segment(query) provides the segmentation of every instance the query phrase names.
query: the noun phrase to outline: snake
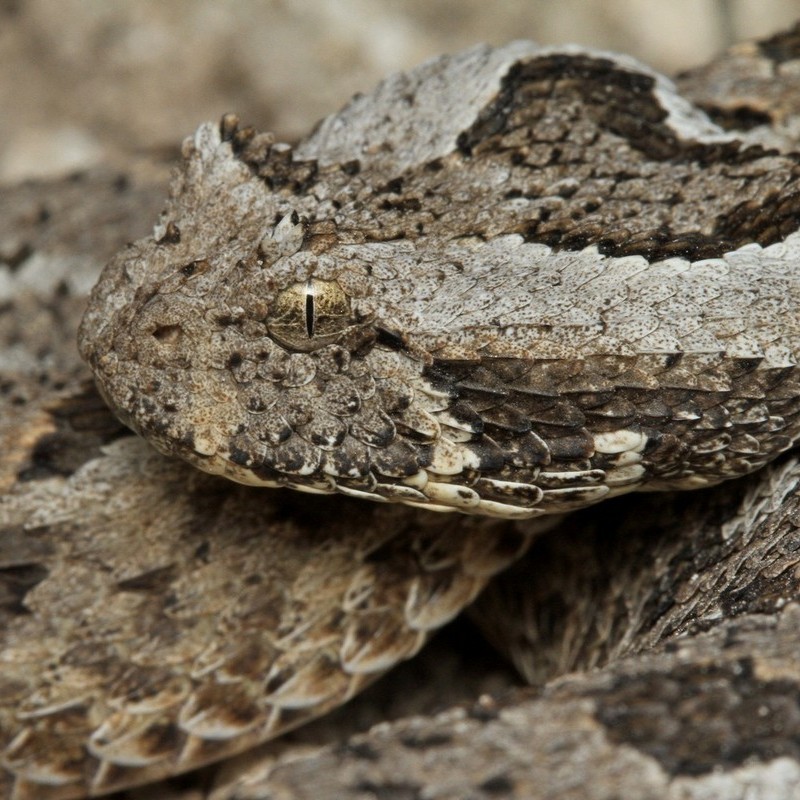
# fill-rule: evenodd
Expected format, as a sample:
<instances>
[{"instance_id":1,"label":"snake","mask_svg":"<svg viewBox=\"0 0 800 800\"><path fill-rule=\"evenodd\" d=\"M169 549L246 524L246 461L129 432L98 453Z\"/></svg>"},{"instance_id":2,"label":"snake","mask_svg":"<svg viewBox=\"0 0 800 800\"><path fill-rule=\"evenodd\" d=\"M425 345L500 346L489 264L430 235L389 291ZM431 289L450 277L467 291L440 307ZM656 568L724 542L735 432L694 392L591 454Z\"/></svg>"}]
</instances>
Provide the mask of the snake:
<instances>
[{"instance_id":1,"label":"snake","mask_svg":"<svg viewBox=\"0 0 800 800\"><path fill-rule=\"evenodd\" d=\"M798 472L786 455L800 436L798 282L794 265L800 252L800 156L763 127L765 112L712 117L682 97L669 80L628 57L574 47L546 48L520 41L501 48L478 47L391 77L335 114L294 147L240 124L234 114L204 125L182 145L182 162L153 232L118 249L84 303L76 273L50 274L51 297L17 288L4 359L6 419L1 516L9 623L3 627L0 737L5 795L16 800L96 796L229 757L341 704L394 664L417 653L428 636L470 604L492 577L522 557L537 536L583 508L596 525L608 500L628 492L702 489L767 468L773 496L790 493ZM755 531L765 521L764 484L751 479L741 494ZM503 581L515 603L526 593L515 581L545 585L527 560ZM33 372L18 351L26 340L45 341ZM93 374L93 385L65 335L82 313L77 346ZM640 504L667 519L678 494ZM25 266L32 255L22 246L6 259ZM147 442L126 435L103 405ZM516 607L507 624L522 624L526 611ZM761 47L774 55L791 35ZM512 791L500 778L486 792Z\"/></svg>"},{"instance_id":2,"label":"snake","mask_svg":"<svg viewBox=\"0 0 800 800\"><path fill-rule=\"evenodd\" d=\"M243 483L351 496L516 519L549 516L636 489L697 488L750 472L790 447L798 436L798 283L792 273L799 247L800 175L794 154L779 155L715 129L653 75L590 53L545 52L522 44L494 50L479 49L432 64L388 83L329 119L306 141L289 151L229 118L201 129L184 146L185 168L152 238L125 251L106 268L91 297L78 339L105 398L121 419L162 450Z\"/></svg>"}]
</instances>

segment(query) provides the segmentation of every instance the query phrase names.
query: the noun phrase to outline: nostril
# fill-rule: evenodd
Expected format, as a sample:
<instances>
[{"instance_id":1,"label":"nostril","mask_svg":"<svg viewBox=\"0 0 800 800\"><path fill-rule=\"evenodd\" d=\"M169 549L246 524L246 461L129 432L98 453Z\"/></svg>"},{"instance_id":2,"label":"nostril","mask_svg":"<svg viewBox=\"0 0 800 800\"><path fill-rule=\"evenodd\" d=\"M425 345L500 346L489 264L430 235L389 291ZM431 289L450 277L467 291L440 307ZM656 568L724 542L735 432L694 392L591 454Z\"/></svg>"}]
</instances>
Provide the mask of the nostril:
<instances>
[{"instance_id":1,"label":"nostril","mask_svg":"<svg viewBox=\"0 0 800 800\"><path fill-rule=\"evenodd\" d=\"M152 333L153 337L165 344L176 344L182 336L183 332L180 325L162 325L155 328Z\"/></svg>"}]
</instances>

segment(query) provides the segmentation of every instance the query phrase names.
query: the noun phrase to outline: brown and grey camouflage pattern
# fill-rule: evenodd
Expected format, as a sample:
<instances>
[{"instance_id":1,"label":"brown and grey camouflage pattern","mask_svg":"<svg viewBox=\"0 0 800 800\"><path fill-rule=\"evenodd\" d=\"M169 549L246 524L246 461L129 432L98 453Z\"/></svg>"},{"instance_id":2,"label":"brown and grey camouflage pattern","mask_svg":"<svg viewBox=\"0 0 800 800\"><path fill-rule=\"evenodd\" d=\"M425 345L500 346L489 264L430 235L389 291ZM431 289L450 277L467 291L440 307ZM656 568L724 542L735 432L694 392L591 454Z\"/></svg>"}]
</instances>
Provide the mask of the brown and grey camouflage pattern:
<instances>
[{"instance_id":1,"label":"brown and grey camouflage pattern","mask_svg":"<svg viewBox=\"0 0 800 800\"><path fill-rule=\"evenodd\" d=\"M636 489L698 488L753 471L792 445L800 431L798 374L800 281L800 160L739 140L684 101L667 80L629 59L577 49L542 49L520 42L498 49L480 47L389 79L318 126L308 139L291 149L228 118L205 126L184 143L184 163L154 234L125 249L105 268L81 327L80 347L112 409L158 448L243 483L279 486L500 517L525 518L563 512Z\"/></svg>"},{"instance_id":2,"label":"brown and grey camouflage pattern","mask_svg":"<svg viewBox=\"0 0 800 800\"><path fill-rule=\"evenodd\" d=\"M250 490L189 469L124 434L95 396L72 342L88 282L101 263L156 215L160 185L105 175L5 191L0 198L0 620L0 765L0 795L16 798L80 797L155 779L234 752L334 705L362 682L350 665L384 668L413 652L425 629L447 619L477 591L476 587L525 548L520 531L509 522L427 514L422 511ZM189 783L191 798L338 797L524 797L553 795L583 797L793 797L800 772L796 750L798 709L797 463L792 455L759 474L700 495L641 498L629 510L621 500L590 511L539 541L524 564L487 598L487 623L531 679L548 682L540 694L515 692L499 703L487 697L470 708L386 725L317 753L288 744L260 776L230 780L243 761ZM439 677L441 689L422 686L421 674L396 692L448 699L451 684L468 681L463 669L444 677L432 664L425 678ZM274 340L302 342L307 315L272 322ZM307 285L296 281L277 306L306 311ZM335 289L326 295L334 331L343 299ZM177 787L150 786L137 796L176 797ZM279 247L299 234L290 216L278 236ZM179 226L164 224L160 239L179 245ZM379 345L391 353L402 352L388 330Z\"/></svg>"}]
</instances>

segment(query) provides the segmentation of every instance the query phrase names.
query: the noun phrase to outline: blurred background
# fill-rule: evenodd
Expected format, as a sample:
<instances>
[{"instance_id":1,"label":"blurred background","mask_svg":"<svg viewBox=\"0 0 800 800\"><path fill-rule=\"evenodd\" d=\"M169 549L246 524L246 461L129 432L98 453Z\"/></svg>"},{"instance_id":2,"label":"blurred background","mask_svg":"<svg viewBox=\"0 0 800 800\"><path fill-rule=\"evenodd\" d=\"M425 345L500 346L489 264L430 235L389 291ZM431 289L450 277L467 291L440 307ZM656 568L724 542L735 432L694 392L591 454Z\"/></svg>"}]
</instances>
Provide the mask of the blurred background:
<instances>
[{"instance_id":1,"label":"blurred background","mask_svg":"<svg viewBox=\"0 0 800 800\"><path fill-rule=\"evenodd\" d=\"M451 52L481 41L497 44L523 37L547 44L572 42L630 53L670 74L702 63L737 40L771 34L800 18L800 0L461 0L127 0L0 0L0 183L65 174L102 161L120 165L136 154L160 152L169 157L200 121L234 110L246 121L290 141L302 135L316 120L340 107L354 92L368 90L380 77L443 52Z\"/></svg>"}]
</instances>

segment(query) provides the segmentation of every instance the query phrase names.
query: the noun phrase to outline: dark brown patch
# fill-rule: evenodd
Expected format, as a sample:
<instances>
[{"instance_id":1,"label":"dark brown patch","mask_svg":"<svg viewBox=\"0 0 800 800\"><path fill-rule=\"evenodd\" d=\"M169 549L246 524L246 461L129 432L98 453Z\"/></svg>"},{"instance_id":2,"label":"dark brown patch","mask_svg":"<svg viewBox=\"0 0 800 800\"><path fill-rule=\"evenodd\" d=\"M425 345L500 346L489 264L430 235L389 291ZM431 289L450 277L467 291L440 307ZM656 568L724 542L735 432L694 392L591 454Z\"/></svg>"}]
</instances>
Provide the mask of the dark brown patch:
<instances>
[{"instance_id":1,"label":"dark brown patch","mask_svg":"<svg viewBox=\"0 0 800 800\"><path fill-rule=\"evenodd\" d=\"M773 36L765 39L758 42L758 48L761 53L768 58L778 63L795 60L800 58L800 22L791 28L785 31L780 32Z\"/></svg>"},{"instance_id":2,"label":"dark brown patch","mask_svg":"<svg viewBox=\"0 0 800 800\"><path fill-rule=\"evenodd\" d=\"M40 583L48 577L50 571L41 564L31 563L29 564L19 564L0 568L0 609L11 615L28 614L28 610L24 603L26 595ZM5 534L0 530L0 537Z\"/></svg>"},{"instance_id":3,"label":"dark brown patch","mask_svg":"<svg viewBox=\"0 0 800 800\"><path fill-rule=\"evenodd\" d=\"M54 429L42 434L33 445L28 461L18 472L17 477L22 482L43 479L56 475L67 476L73 474L83 464L99 455L99 448L112 440L128 433L127 429L113 416L91 382L87 381L73 394L59 399L47 409L54 421Z\"/></svg>"},{"instance_id":4,"label":"dark brown patch","mask_svg":"<svg viewBox=\"0 0 800 800\"><path fill-rule=\"evenodd\" d=\"M177 565L171 564L166 566L150 570L117 582L117 588L122 591L150 593L165 593L177 576Z\"/></svg>"},{"instance_id":5,"label":"dark brown patch","mask_svg":"<svg viewBox=\"0 0 800 800\"><path fill-rule=\"evenodd\" d=\"M497 775L485 781L478 787L487 794L493 796L508 795L514 793L514 784L508 776L504 775Z\"/></svg>"}]
</instances>

